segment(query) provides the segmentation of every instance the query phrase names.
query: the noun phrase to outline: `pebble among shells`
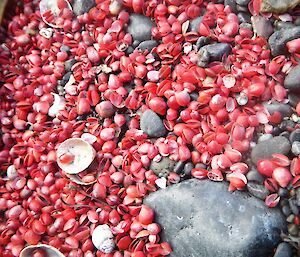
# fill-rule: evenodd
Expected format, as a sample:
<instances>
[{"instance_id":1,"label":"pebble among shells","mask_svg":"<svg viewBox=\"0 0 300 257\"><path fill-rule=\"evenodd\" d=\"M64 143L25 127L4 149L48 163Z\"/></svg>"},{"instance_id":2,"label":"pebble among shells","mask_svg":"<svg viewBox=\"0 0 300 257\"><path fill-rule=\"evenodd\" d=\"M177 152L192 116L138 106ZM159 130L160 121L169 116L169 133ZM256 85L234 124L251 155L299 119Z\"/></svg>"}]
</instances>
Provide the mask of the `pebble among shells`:
<instances>
[{"instance_id":1,"label":"pebble among shells","mask_svg":"<svg viewBox=\"0 0 300 257\"><path fill-rule=\"evenodd\" d=\"M106 223L105 225L101 225L97 226L93 232L92 237L92 241L95 247L104 253L110 253L114 250L115 246L114 239L113 235L108 225Z\"/></svg>"}]
</instances>

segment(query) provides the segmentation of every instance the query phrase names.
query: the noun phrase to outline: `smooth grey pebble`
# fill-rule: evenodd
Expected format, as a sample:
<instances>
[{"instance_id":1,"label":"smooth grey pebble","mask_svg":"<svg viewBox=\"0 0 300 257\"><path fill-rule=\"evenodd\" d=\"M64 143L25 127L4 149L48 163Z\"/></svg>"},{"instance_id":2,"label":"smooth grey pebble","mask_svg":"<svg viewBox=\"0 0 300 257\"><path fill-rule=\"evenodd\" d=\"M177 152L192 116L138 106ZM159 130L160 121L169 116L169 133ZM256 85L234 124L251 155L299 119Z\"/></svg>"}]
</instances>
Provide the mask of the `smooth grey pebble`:
<instances>
[{"instance_id":1,"label":"smooth grey pebble","mask_svg":"<svg viewBox=\"0 0 300 257\"><path fill-rule=\"evenodd\" d=\"M162 120L155 112L149 109L142 114L140 121L140 126L141 130L146 133L149 137L159 137L164 136L167 132Z\"/></svg>"},{"instance_id":2,"label":"smooth grey pebble","mask_svg":"<svg viewBox=\"0 0 300 257\"><path fill-rule=\"evenodd\" d=\"M178 162L177 162L174 168L174 172L178 174L182 173L185 163L180 161Z\"/></svg>"},{"instance_id":3,"label":"smooth grey pebble","mask_svg":"<svg viewBox=\"0 0 300 257\"><path fill-rule=\"evenodd\" d=\"M151 52L153 48L157 46L158 44L159 43L155 40L146 40L148 41L144 41L140 43L137 47L137 50L140 51L144 51L148 50L148 52Z\"/></svg>"},{"instance_id":4,"label":"smooth grey pebble","mask_svg":"<svg viewBox=\"0 0 300 257\"><path fill-rule=\"evenodd\" d=\"M194 165L190 162L186 163L184 166L184 170L183 168L184 173L186 176L190 176L191 174L191 172L194 167Z\"/></svg>"},{"instance_id":5,"label":"smooth grey pebble","mask_svg":"<svg viewBox=\"0 0 300 257\"><path fill-rule=\"evenodd\" d=\"M152 29L155 25L151 20L150 18L140 14L132 14L130 15L129 24L127 28L128 33L130 33L131 34L134 41L136 40L140 42L148 40L150 40L152 35L151 32Z\"/></svg>"},{"instance_id":6,"label":"smooth grey pebble","mask_svg":"<svg viewBox=\"0 0 300 257\"><path fill-rule=\"evenodd\" d=\"M251 16L248 14L243 12L239 12L238 15L237 14L240 23L251 23Z\"/></svg>"},{"instance_id":7,"label":"smooth grey pebble","mask_svg":"<svg viewBox=\"0 0 300 257\"><path fill-rule=\"evenodd\" d=\"M298 64L298 65L291 69L287 75L284 80L284 87L292 91L295 91L300 92L300 82L299 84L300 78L300 64ZM300 36L300 32L299 33L299 38ZM300 30L300 26L299 29Z\"/></svg>"},{"instance_id":8,"label":"smooth grey pebble","mask_svg":"<svg viewBox=\"0 0 300 257\"><path fill-rule=\"evenodd\" d=\"M296 142L294 141L298 141L299 143L300 139L300 129L296 129L290 133L290 135L289 139L291 143Z\"/></svg>"},{"instance_id":9,"label":"smooth grey pebble","mask_svg":"<svg viewBox=\"0 0 300 257\"><path fill-rule=\"evenodd\" d=\"M96 4L94 0L74 0L73 4L73 12L78 16L88 12L89 10L95 6L96 6Z\"/></svg>"},{"instance_id":10,"label":"smooth grey pebble","mask_svg":"<svg viewBox=\"0 0 300 257\"><path fill-rule=\"evenodd\" d=\"M282 212L286 217L290 215L292 212L289 206L288 205L284 205L282 208Z\"/></svg>"},{"instance_id":11,"label":"smooth grey pebble","mask_svg":"<svg viewBox=\"0 0 300 257\"><path fill-rule=\"evenodd\" d=\"M246 175L248 181L254 181L259 183L263 183L264 179L263 175L261 174L256 170L253 170L253 169L249 171Z\"/></svg>"},{"instance_id":12,"label":"smooth grey pebble","mask_svg":"<svg viewBox=\"0 0 300 257\"><path fill-rule=\"evenodd\" d=\"M285 242L283 242L279 244L276 250L274 257L292 257L292 247L290 246L291 245Z\"/></svg>"},{"instance_id":13,"label":"smooth grey pebble","mask_svg":"<svg viewBox=\"0 0 300 257\"><path fill-rule=\"evenodd\" d=\"M76 63L76 60L74 59L70 59L66 61L65 60L64 66L65 64L65 70L67 71L71 71L72 66Z\"/></svg>"},{"instance_id":14,"label":"smooth grey pebble","mask_svg":"<svg viewBox=\"0 0 300 257\"><path fill-rule=\"evenodd\" d=\"M292 143L292 146L291 151L295 156L299 156L300 154L300 142L298 141L296 141Z\"/></svg>"},{"instance_id":15,"label":"smooth grey pebble","mask_svg":"<svg viewBox=\"0 0 300 257\"><path fill-rule=\"evenodd\" d=\"M199 25L202 21L203 17L202 16L198 16L200 17L197 17L190 21L190 22L189 26L188 31L197 32L198 32L198 27Z\"/></svg>"}]
</instances>

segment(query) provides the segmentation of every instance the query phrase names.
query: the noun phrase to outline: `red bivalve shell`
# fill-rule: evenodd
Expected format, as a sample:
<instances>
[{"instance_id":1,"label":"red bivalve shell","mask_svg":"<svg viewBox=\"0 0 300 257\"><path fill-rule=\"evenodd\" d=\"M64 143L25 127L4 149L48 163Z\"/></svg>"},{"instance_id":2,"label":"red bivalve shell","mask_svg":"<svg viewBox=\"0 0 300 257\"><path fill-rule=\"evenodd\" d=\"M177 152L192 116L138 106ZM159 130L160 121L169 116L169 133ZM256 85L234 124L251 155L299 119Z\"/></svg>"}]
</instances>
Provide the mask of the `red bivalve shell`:
<instances>
[{"instance_id":1,"label":"red bivalve shell","mask_svg":"<svg viewBox=\"0 0 300 257\"><path fill-rule=\"evenodd\" d=\"M287 168L281 167L277 167L279 168L274 169L272 177L276 180L279 185L284 188L285 187L287 186L292 179L292 176L290 172Z\"/></svg>"},{"instance_id":2,"label":"red bivalve shell","mask_svg":"<svg viewBox=\"0 0 300 257\"><path fill-rule=\"evenodd\" d=\"M275 163L270 160L259 160L257 163L257 168L258 172L265 176L270 177L272 176L274 169L278 167Z\"/></svg>"},{"instance_id":3,"label":"red bivalve shell","mask_svg":"<svg viewBox=\"0 0 300 257\"><path fill-rule=\"evenodd\" d=\"M138 216L138 219L140 223L144 225L148 225L152 223L154 218L154 211L149 207L145 205L142 205L142 207Z\"/></svg>"},{"instance_id":4,"label":"red bivalve shell","mask_svg":"<svg viewBox=\"0 0 300 257\"><path fill-rule=\"evenodd\" d=\"M269 195L268 195L265 200L266 205L271 208L276 207L280 200L280 196L276 193L273 194Z\"/></svg>"},{"instance_id":5,"label":"red bivalve shell","mask_svg":"<svg viewBox=\"0 0 300 257\"><path fill-rule=\"evenodd\" d=\"M243 187L247 184L247 180L245 175L241 173L237 172L235 172L228 174L226 177L226 179L230 182L230 186L235 188L239 190L243 189Z\"/></svg>"}]
</instances>

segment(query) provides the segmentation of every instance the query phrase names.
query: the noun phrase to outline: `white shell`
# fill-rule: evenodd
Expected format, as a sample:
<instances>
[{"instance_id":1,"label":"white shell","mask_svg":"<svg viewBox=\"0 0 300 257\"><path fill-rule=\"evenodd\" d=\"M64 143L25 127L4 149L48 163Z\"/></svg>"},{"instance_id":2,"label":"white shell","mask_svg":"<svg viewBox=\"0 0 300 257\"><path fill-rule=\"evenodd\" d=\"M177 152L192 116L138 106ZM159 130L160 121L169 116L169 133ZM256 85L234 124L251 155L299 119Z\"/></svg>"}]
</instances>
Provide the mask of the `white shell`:
<instances>
[{"instance_id":1,"label":"white shell","mask_svg":"<svg viewBox=\"0 0 300 257\"><path fill-rule=\"evenodd\" d=\"M44 244L40 244L38 245L34 245L28 246L23 249L20 254L20 257L32 257L34 251L38 249L42 249L47 253L47 257L65 257L59 250L49 245Z\"/></svg>"},{"instance_id":2,"label":"white shell","mask_svg":"<svg viewBox=\"0 0 300 257\"><path fill-rule=\"evenodd\" d=\"M60 168L65 172L69 174L76 174L84 170L91 164L95 157L96 153L95 149L88 143L84 140L79 138L70 138L61 143L57 150L57 163ZM70 153L72 154L76 157L75 158L73 162L68 164L64 164L60 162L59 157L66 153Z\"/></svg>"},{"instance_id":3,"label":"white shell","mask_svg":"<svg viewBox=\"0 0 300 257\"><path fill-rule=\"evenodd\" d=\"M49 109L48 111L48 115L52 117L56 117L56 116L61 109L62 111L65 107L65 102L64 97L57 95L59 94L51 93L54 97L54 101L52 105Z\"/></svg>"},{"instance_id":4,"label":"white shell","mask_svg":"<svg viewBox=\"0 0 300 257\"><path fill-rule=\"evenodd\" d=\"M11 180L15 179L18 175L17 171L14 165L10 165L9 167L8 165L7 172L7 178Z\"/></svg>"},{"instance_id":5,"label":"white shell","mask_svg":"<svg viewBox=\"0 0 300 257\"><path fill-rule=\"evenodd\" d=\"M92 241L94 245L96 248L104 253L110 253L114 250L115 246L114 240L113 237L114 237L108 225L106 224L102 225L100 225L96 227L92 234Z\"/></svg>"}]
</instances>

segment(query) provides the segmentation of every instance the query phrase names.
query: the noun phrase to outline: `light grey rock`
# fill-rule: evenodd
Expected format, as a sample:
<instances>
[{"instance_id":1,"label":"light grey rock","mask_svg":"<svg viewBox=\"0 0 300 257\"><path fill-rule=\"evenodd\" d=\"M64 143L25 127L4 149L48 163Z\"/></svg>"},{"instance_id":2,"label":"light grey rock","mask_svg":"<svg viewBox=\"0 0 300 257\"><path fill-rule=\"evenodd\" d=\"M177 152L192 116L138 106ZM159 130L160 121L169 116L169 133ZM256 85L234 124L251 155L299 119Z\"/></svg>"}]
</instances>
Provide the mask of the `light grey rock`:
<instances>
[{"instance_id":1,"label":"light grey rock","mask_svg":"<svg viewBox=\"0 0 300 257\"><path fill-rule=\"evenodd\" d=\"M274 29L272 25L271 21L262 16L252 16L251 18L252 26L254 31L257 35L265 38L268 39L272 33L273 33Z\"/></svg>"},{"instance_id":2,"label":"light grey rock","mask_svg":"<svg viewBox=\"0 0 300 257\"><path fill-rule=\"evenodd\" d=\"M289 137L290 142L293 143L297 141L299 142L300 140L300 129L294 129L296 130L292 131Z\"/></svg>"},{"instance_id":3,"label":"light grey rock","mask_svg":"<svg viewBox=\"0 0 300 257\"><path fill-rule=\"evenodd\" d=\"M259 143L252 149L251 155L251 159L254 164L256 164L258 160L263 159L270 158L273 154L277 153L285 155L290 152L291 146L291 145L288 139L284 137L280 136L277 136L273 138Z\"/></svg>"},{"instance_id":4,"label":"light grey rock","mask_svg":"<svg viewBox=\"0 0 300 257\"><path fill-rule=\"evenodd\" d=\"M292 143L292 146L291 151L295 156L299 156L300 154L300 142L296 141Z\"/></svg>"},{"instance_id":5,"label":"light grey rock","mask_svg":"<svg viewBox=\"0 0 300 257\"><path fill-rule=\"evenodd\" d=\"M156 113L149 109L142 114L140 122L140 128L150 137L160 137L165 135L166 133L167 132L162 120Z\"/></svg>"},{"instance_id":6,"label":"light grey rock","mask_svg":"<svg viewBox=\"0 0 300 257\"><path fill-rule=\"evenodd\" d=\"M154 209L156 216L155 221L162 225L161 239L170 243L174 250L169 257L261 257L265 257L269 256L280 241L280 231L286 229L286 225L285 220L279 209L271 208L267 208L264 202L244 192L236 191L233 193L228 192L228 185L224 183L213 182L208 180L189 179L180 183L152 193L145 199L145 203Z\"/></svg>"},{"instance_id":7,"label":"light grey rock","mask_svg":"<svg viewBox=\"0 0 300 257\"><path fill-rule=\"evenodd\" d=\"M200 17L195 18L190 22L188 31L198 32L198 27L199 25L202 21L203 17L202 16L198 16Z\"/></svg>"},{"instance_id":8,"label":"light grey rock","mask_svg":"<svg viewBox=\"0 0 300 257\"><path fill-rule=\"evenodd\" d=\"M300 91L300 64L291 69L287 76L285 78L284 83L284 87L293 91Z\"/></svg>"},{"instance_id":9,"label":"light grey rock","mask_svg":"<svg viewBox=\"0 0 300 257\"><path fill-rule=\"evenodd\" d=\"M259 184L258 184L254 182L248 182L247 184L247 188L251 195L252 195L258 198L258 199L265 200L265 199L269 194L269 190L264 187L266 186Z\"/></svg>"},{"instance_id":10,"label":"light grey rock","mask_svg":"<svg viewBox=\"0 0 300 257\"><path fill-rule=\"evenodd\" d=\"M292 109L289 105L275 101L274 101L270 103L268 102L266 102L262 105L264 105L271 115L276 111L280 112L283 117L287 117L291 115L293 113Z\"/></svg>"},{"instance_id":11,"label":"light grey rock","mask_svg":"<svg viewBox=\"0 0 300 257\"><path fill-rule=\"evenodd\" d=\"M300 95L296 93L290 92L289 91L288 97L289 101L289 105L293 107L296 107L297 105L300 101Z\"/></svg>"},{"instance_id":12,"label":"light grey rock","mask_svg":"<svg viewBox=\"0 0 300 257\"><path fill-rule=\"evenodd\" d=\"M276 250L274 257L292 257L292 250L291 246L287 243L285 242L283 242L279 244Z\"/></svg>"},{"instance_id":13,"label":"light grey rock","mask_svg":"<svg viewBox=\"0 0 300 257\"><path fill-rule=\"evenodd\" d=\"M276 31L270 36L268 41L269 43L272 55L275 56L283 54L287 54L286 43L289 41L300 37L300 27L296 27L294 28L286 29L282 29L278 31Z\"/></svg>"},{"instance_id":14,"label":"light grey rock","mask_svg":"<svg viewBox=\"0 0 300 257\"><path fill-rule=\"evenodd\" d=\"M276 20L274 23L275 29L276 30L284 29L288 29L296 27L296 25L291 22L285 22Z\"/></svg>"},{"instance_id":15,"label":"light grey rock","mask_svg":"<svg viewBox=\"0 0 300 257\"><path fill-rule=\"evenodd\" d=\"M143 51L148 50L150 53L152 49L158 45L158 42L155 40L147 40L142 42L137 46L137 50L139 51Z\"/></svg>"},{"instance_id":16,"label":"light grey rock","mask_svg":"<svg viewBox=\"0 0 300 257\"><path fill-rule=\"evenodd\" d=\"M73 11L77 16L88 12L92 7L96 6L96 4L94 0L74 0L73 5Z\"/></svg>"},{"instance_id":17,"label":"light grey rock","mask_svg":"<svg viewBox=\"0 0 300 257\"><path fill-rule=\"evenodd\" d=\"M275 0L263 0L261 4L261 11L264 12L280 13L284 13L296 7L300 2L299 0L279 0L281 1Z\"/></svg>"},{"instance_id":18,"label":"light grey rock","mask_svg":"<svg viewBox=\"0 0 300 257\"><path fill-rule=\"evenodd\" d=\"M246 23L250 23L251 21L251 16L249 14L241 12L239 12L238 15L239 22L241 23L245 22Z\"/></svg>"},{"instance_id":19,"label":"light grey rock","mask_svg":"<svg viewBox=\"0 0 300 257\"><path fill-rule=\"evenodd\" d=\"M151 38L151 30L154 26L154 24L151 20L151 19L143 15L139 14L131 14L130 17L129 24L127 30L132 36L133 40L136 40L140 42L148 40L152 39Z\"/></svg>"},{"instance_id":20,"label":"light grey rock","mask_svg":"<svg viewBox=\"0 0 300 257\"><path fill-rule=\"evenodd\" d=\"M161 177L163 176L167 176L171 170L172 171L173 171L176 164L176 162L167 157L163 157L160 161L161 162L157 162L153 160L151 161L150 168L155 174Z\"/></svg>"},{"instance_id":21,"label":"light grey rock","mask_svg":"<svg viewBox=\"0 0 300 257\"><path fill-rule=\"evenodd\" d=\"M75 59L71 59L66 61L65 60L64 66L65 64L65 70L67 71L71 71L72 66L76 63L76 60Z\"/></svg>"},{"instance_id":22,"label":"light grey rock","mask_svg":"<svg viewBox=\"0 0 300 257\"><path fill-rule=\"evenodd\" d=\"M273 138L272 134L264 134L262 135L258 138L258 142L262 142L270 139Z\"/></svg>"}]
</instances>

